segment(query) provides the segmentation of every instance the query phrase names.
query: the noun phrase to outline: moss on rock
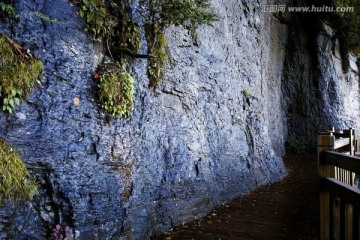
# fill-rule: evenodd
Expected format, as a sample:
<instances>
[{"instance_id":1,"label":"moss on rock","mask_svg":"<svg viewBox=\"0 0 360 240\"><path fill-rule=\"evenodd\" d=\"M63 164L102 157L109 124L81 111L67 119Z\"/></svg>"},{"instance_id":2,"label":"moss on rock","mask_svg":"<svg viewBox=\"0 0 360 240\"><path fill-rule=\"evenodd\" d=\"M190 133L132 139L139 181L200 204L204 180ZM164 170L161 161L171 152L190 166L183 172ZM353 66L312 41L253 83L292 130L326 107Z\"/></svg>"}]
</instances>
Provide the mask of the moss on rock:
<instances>
[{"instance_id":1,"label":"moss on rock","mask_svg":"<svg viewBox=\"0 0 360 240\"><path fill-rule=\"evenodd\" d=\"M20 98L26 98L30 92L34 89L37 80L40 76L43 70L43 65L41 61L33 57L32 55L25 51L17 44L4 34L0 34L0 101L3 111L11 113L15 107L15 106L20 104Z\"/></svg>"},{"instance_id":2,"label":"moss on rock","mask_svg":"<svg viewBox=\"0 0 360 240\"><path fill-rule=\"evenodd\" d=\"M37 186L35 182L32 178L20 156L19 152L12 147L7 144L3 139L0 139L0 203L5 199L12 201L26 200L32 198L37 191Z\"/></svg>"},{"instance_id":3,"label":"moss on rock","mask_svg":"<svg viewBox=\"0 0 360 240\"><path fill-rule=\"evenodd\" d=\"M100 77L100 82L98 85L98 90L99 100L102 108L116 118L125 117L129 117L133 108L134 81L131 75L126 71L119 68L114 68L112 71L103 73Z\"/></svg>"}]
</instances>

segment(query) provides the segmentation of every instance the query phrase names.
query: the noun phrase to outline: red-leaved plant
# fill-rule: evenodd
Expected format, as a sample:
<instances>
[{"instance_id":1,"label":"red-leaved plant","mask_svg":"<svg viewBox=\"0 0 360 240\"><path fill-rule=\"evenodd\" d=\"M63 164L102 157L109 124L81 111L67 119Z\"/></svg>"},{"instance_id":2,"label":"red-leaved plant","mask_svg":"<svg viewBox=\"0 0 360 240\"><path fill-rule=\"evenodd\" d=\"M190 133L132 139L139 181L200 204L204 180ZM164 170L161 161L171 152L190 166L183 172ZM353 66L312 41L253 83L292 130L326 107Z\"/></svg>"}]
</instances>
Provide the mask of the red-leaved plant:
<instances>
[{"instance_id":1,"label":"red-leaved plant","mask_svg":"<svg viewBox=\"0 0 360 240\"><path fill-rule=\"evenodd\" d=\"M67 225L64 229L60 224L56 224L54 229L52 231L50 238L47 240L72 240L71 228L68 226Z\"/></svg>"}]
</instances>

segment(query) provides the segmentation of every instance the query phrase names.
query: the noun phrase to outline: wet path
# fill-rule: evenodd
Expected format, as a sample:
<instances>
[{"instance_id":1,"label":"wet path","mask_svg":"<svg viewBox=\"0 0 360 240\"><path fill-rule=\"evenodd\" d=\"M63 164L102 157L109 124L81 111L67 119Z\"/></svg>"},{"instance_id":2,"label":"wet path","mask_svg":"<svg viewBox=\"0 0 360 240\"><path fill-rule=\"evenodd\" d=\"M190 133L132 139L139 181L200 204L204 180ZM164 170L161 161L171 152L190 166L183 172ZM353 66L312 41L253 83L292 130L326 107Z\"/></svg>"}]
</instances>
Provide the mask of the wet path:
<instances>
[{"instance_id":1,"label":"wet path","mask_svg":"<svg viewBox=\"0 0 360 240\"><path fill-rule=\"evenodd\" d=\"M284 160L289 172L289 176L276 183L264 186L249 194L237 199L230 203L214 210L207 216L201 219L175 229L172 231L156 237L154 240L181 240L193 239L196 240L218 240L220 239L239 240L313 240L318 239L318 204L317 173L316 156L310 155L303 156L286 156Z\"/></svg>"}]
</instances>

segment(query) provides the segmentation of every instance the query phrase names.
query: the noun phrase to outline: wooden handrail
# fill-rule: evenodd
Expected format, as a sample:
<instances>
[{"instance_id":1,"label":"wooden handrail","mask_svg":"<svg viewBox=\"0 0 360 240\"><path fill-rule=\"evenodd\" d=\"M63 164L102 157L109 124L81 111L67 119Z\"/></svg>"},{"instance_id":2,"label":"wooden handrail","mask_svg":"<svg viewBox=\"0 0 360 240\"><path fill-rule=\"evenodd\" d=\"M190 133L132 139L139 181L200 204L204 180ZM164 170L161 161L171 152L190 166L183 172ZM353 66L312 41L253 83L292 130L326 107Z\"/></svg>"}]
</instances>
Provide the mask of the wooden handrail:
<instances>
[{"instance_id":1,"label":"wooden handrail","mask_svg":"<svg viewBox=\"0 0 360 240\"><path fill-rule=\"evenodd\" d=\"M354 128L342 131L333 129L322 133L318 137L318 161L320 196L320 240L326 240L339 239L352 240L359 239L359 232L360 194L360 190L354 187L355 173L360 173L360 157L353 156L358 152L360 142L360 138L355 136Z\"/></svg>"},{"instance_id":2,"label":"wooden handrail","mask_svg":"<svg viewBox=\"0 0 360 240\"><path fill-rule=\"evenodd\" d=\"M354 206L360 207L360 190L333 178L320 178L320 186L321 190L326 191L330 193L334 196L339 197L346 202L353 205Z\"/></svg>"},{"instance_id":3,"label":"wooden handrail","mask_svg":"<svg viewBox=\"0 0 360 240\"><path fill-rule=\"evenodd\" d=\"M345 146L349 145L349 143L350 139L348 138L342 138L340 139L336 139L334 143L334 149L338 149Z\"/></svg>"},{"instance_id":4,"label":"wooden handrail","mask_svg":"<svg viewBox=\"0 0 360 240\"><path fill-rule=\"evenodd\" d=\"M320 154L319 159L320 164L325 164L338 167L344 169L354 172L360 173L360 158L355 156L348 155L341 153L333 151L328 151Z\"/></svg>"}]
</instances>

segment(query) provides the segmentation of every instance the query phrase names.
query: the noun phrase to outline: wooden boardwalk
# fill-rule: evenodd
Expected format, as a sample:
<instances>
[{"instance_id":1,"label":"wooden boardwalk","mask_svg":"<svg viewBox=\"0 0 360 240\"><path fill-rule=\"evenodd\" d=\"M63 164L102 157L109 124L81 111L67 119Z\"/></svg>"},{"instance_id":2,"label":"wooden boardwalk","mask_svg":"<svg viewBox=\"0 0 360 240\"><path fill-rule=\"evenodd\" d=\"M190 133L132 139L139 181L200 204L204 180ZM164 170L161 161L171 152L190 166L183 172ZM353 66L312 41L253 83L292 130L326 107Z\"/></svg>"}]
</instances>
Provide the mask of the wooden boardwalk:
<instances>
[{"instance_id":1,"label":"wooden boardwalk","mask_svg":"<svg viewBox=\"0 0 360 240\"><path fill-rule=\"evenodd\" d=\"M245 196L241 197L226 205L220 207L212 211L208 216L153 238L155 240L185 240L189 239L200 240L227 240L313 240L318 239L319 231L319 207L318 178L316 156L312 155L307 155L303 156L286 156L284 160L289 172L289 176L276 183L264 186Z\"/></svg>"}]
</instances>

